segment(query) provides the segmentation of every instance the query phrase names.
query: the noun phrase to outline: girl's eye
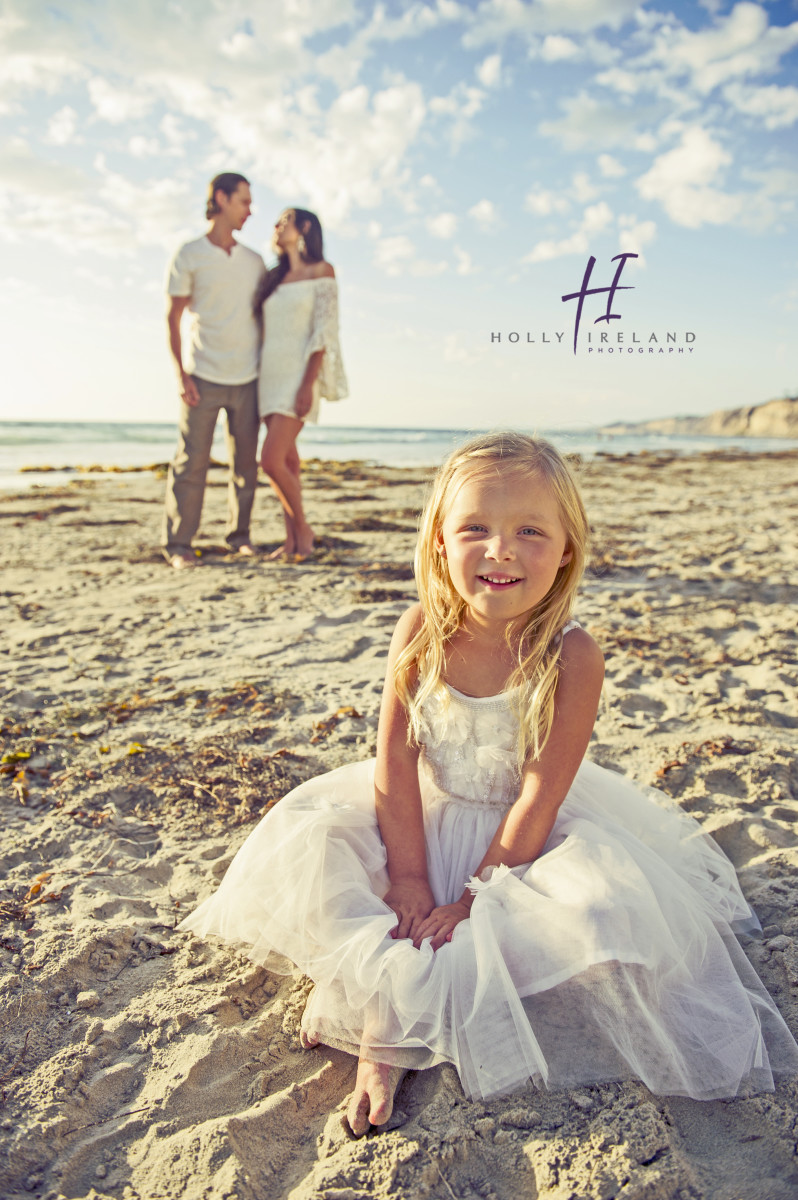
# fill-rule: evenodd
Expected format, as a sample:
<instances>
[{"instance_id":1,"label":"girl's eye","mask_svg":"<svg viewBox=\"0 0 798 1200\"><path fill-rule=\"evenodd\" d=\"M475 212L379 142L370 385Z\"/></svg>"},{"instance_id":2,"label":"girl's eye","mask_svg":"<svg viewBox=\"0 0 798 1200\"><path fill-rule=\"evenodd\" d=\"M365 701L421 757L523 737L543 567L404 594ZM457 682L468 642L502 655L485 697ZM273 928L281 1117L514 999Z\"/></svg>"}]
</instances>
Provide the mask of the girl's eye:
<instances>
[{"instance_id":1,"label":"girl's eye","mask_svg":"<svg viewBox=\"0 0 798 1200\"><path fill-rule=\"evenodd\" d=\"M485 532L485 527L481 525L477 524L473 524L465 527L465 532Z\"/></svg>"},{"instance_id":2,"label":"girl's eye","mask_svg":"<svg viewBox=\"0 0 798 1200\"><path fill-rule=\"evenodd\" d=\"M526 527L521 530L523 535L528 536L535 536L539 535L539 531L535 528L531 527Z\"/></svg>"}]
</instances>

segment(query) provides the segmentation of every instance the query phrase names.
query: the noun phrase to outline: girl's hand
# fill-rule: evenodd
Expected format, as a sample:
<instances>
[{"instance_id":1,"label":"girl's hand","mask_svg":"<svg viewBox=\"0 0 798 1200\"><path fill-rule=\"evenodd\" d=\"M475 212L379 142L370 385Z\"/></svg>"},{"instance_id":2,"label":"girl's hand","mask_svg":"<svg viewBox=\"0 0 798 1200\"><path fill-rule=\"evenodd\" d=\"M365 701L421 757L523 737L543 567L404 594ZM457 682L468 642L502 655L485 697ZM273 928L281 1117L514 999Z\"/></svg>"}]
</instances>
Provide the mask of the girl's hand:
<instances>
[{"instance_id":1,"label":"girl's hand","mask_svg":"<svg viewBox=\"0 0 798 1200\"><path fill-rule=\"evenodd\" d=\"M300 385L295 398L295 411L298 418L302 419L310 412L313 402L313 384L303 381Z\"/></svg>"},{"instance_id":2,"label":"girl's hand","mask_svg":"<svg viewBox=\"0 0 798 1200\"><path fill-rule=\"evenodd\" d=\"M451 941L455 927L470 916L470 905L459 900L451 904L434 908L426 919L422 921L414 938L414 944L417 949L425 938L431 938L431 948L437 951L445 942Z\"/></svg>"},{"instance_id":3,"label":"girl's hand","mask_svg":"<svg viewBox=\"0 0 798 1200\"><path fill-rule=\"evenodd\" d=\"M407 878L392 884L383 900L395 913L398 919L398 925L390 932L394 939L413 938L415 946L418 928L434 909L434 897L427 881L419 878Z\"/></svg>"}]
</instances>

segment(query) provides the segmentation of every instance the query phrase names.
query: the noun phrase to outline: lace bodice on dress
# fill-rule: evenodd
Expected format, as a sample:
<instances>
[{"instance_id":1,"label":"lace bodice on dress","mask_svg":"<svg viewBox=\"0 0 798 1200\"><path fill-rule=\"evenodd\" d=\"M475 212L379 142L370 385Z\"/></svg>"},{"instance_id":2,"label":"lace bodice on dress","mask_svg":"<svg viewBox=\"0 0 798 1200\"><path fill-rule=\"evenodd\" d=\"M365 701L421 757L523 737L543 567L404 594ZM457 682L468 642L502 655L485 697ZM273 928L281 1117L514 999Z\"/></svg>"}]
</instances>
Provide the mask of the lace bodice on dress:
<instances>
[{"instance_id":1,"label":"lace bodice on dress","mask_svg":"<svg viewBox=\"0 0 798 1200\"><path fill-rule=\"evenodd\" d=\"M422 768L430 777L436 789L462 804L506 808L517 799L520 782L520 771L518 763L519 718L513 703L515 691L507 691L488 697L471 697L444 683L444 691L433 693L424 704L423 713L426 731L422 738ZM578 622L571 621L563 627L561 637L578 626Z\"/></svg>"},{"instance_id":2,"label":"lace bodice on dress","mask_svg":"<svg viewBox=\"0 0 798 1200\"><path fill-rule=\"evenodd\" d=\"M517 796L520 778L517 762L518 718L512 707L512 692L490 697L469 697L446 685L446 694L434 693L424 704L423 712L427 729L422 740L422 768L427 771L437 789L452 799L464 804L503 808L513 803Z\"/></svg>"}]
</instances>

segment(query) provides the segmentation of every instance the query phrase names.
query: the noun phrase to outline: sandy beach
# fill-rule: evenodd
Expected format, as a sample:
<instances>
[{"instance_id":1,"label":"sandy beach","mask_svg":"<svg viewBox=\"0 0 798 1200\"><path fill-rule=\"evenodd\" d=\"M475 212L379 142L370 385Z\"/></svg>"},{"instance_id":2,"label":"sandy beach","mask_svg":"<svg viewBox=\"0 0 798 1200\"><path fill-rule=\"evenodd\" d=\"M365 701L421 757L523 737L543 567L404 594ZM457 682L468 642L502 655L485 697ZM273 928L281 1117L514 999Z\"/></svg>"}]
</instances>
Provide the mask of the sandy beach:
<instances>
[{"instance_id":1,"label":"sandy beach","mask_svg":"<svg viewBox=\"0 0 798 1200\"><path fill-rule=\"evenodd\" d=\"M450 1066L408 1075L399 1090L396 1129L349 1141L340 1122L355 1062L336 1050L301 1050L296 1032L310 981L270 974L231 949L176 931L182 916L212 891L257 819L296 782L373 753L383 670L393 624L415 594L410 561L428 472L319 462L306 466L308 513L322 540L319 557L302 565L238 559L224 549L225 472L210 474L196 571L171 572L158 550L164 481L155 473L84 475L68 485L0 496L3 624L0 943L3 1036L0 1052L0 1196L132 1200L370 1200L373 1196L453 1200L788 1200L798 1195L798 1080L787 1080L772 1094L709 1103L655 1096L635 1082L548 1093L532 1087L485 1103L467 1102ZM608 677L589 756L602 765L670 793L711 832L734 863L765 931L745 951L798 1035L798 502L798 452L600 457L580 469L595 544L577 615L606 651ZM256 500L255 540L269 551L281 535L278 505L264 486Z\"/></svg>"}]
</instances>

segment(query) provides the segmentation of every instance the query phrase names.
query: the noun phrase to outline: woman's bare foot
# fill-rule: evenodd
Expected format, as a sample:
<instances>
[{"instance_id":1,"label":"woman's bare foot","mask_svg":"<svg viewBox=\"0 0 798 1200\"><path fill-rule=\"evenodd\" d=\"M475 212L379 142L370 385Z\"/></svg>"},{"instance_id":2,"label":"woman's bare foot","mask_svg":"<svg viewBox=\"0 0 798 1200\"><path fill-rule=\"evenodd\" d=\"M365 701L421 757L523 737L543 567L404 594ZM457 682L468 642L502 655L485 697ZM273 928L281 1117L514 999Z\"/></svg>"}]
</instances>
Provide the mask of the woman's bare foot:
<instances>
[{"instance_id":1,"label":"woman's bare foot","mask_svg":"<svg viewBox=\"0 0 798 1200\"><path fill-rule=\"evenodd\" d=\"M308 524L301 529L297 529L296 536L294 554L295 560L300 562L308 558L312 555L314 548L314 535L312 529Z\"/></svg>"},{"instance_id":2,"label":"woman's bare foot","mask_svg":"<svg viewBox=\"0 0 798 1200\"><path fill-rule=\"evenodd\" d=\"M360 1058L358 1062L358 1067L355 1088L350 1099L346 1116L352 1134L356 1137L362 1137L369 1129L371 1125L380 1126L388 1122L393 1111L395 1094L406 1072L403 1068L394 1067Z\"/></svg>"},{"instance_id":3,"label":"woman's bare foot","mask_svg":"<svg viewBox=\"0 0 798 1200\"><path fill-rule=\"evenodd\" d=\"M270 560L276 560L293 557L295 550L294 544L287 541L266 556Z\"/></svg>"},{"instance_id":4,"label":"woman's bare foot","mask_svg":"<svg viewBox=\"0 0 798 1200\"><path fill-rule=\"evenodd\" d=\"M320 1039L316 1032L300 1029L299 1033L300 1043L304 1049L311 1049L319 1045Z\"/></svg>"}]
</instances>

